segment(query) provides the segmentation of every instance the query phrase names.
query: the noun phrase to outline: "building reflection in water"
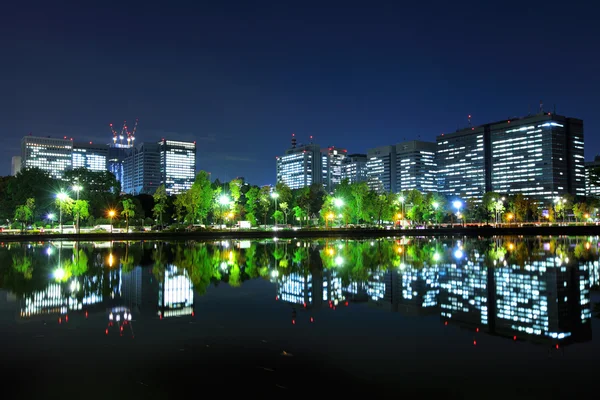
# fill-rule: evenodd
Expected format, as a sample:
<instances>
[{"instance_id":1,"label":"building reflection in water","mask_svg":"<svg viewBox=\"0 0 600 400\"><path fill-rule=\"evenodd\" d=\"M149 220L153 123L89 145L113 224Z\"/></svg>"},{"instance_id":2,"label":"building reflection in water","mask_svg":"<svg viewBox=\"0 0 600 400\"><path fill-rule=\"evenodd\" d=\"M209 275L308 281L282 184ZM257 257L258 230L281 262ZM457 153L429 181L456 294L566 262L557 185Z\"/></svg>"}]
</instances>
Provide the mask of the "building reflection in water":
<instances>
[{"instance_id":1,"label":"building reflection in water","mask_svg":"<svg viewBox=\"0 0 600 400\"><path fill-rule=\"evenodd\" d=\"M296 309L309 311L311 322L315 312L353 303L367 303L373 306L408 315L438 315L444 325L453 325L507 338L556 345L591 340L591 289L599 284L598 245L591 240L549 239L521 239L519 248L503 239L461 242L456 240L408 239L371 242L356 241L324 242L287 242L264 243L251 242L180 245L175 252L153 247L154 268L131 261L135 246L98 248L88 251L90 260L74 246L70 251L62 250L63 259L55 257L46 245L29 245L1 251L12 251L12 270L26 288L18 287L19 318L23 320L52 315L61 318L71 313L107 312L109 328L120 318L119 328L133 330L130 321L139 317L160 319L181 316L193 316L198 293L203 294L211 282L229 282L235 287L245 280L260 277L269 279L275 284L277 301L291 305L293 322L298 317ZM48 276L39 284L28 286L37 271Z\"/></svg>"}]
</instances>

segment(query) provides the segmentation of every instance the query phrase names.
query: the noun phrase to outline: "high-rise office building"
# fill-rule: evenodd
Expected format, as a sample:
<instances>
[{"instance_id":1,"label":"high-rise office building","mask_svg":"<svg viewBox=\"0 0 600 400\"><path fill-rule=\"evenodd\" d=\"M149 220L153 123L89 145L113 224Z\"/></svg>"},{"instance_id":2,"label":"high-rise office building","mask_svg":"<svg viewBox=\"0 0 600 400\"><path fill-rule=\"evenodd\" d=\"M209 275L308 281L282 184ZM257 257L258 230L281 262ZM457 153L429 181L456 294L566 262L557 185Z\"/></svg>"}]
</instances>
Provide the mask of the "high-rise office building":
<instances>
[{"instance_id":1,"label":"high-rise office building","mask_svg":"<svg viewBox=\"0 0 600 400\"><path fill-rule=\"evenodd\" d=\"M585 163L586 194L586 196L600 196L600 182L598 182L600 175L600 156L596 155L594 161Z\"/></svg>"},{"instance_id":2,"label":"high-rise office building","mask_svg":"<svg viewBox=\"0 0 600 400\"><path fill-rule=\"evenodd\" d=\"M49 173L51 177L59 179L63 177L64 172L72 168L72 157L73 141L65 138L63 139L44 137L26 136L22 138L21 147L21 153L22 168L26 169L33 168L39 168Z\"/></svg>"},{"instance_id":3,"label":"high-rise office building","mask_svg":"<svg viewBox=\"0 0 600 400\"><path fill-rule=\"evenodd\" d=\"M130 151L123 163L123 175L122 188L123 192L134 195L143 194L153 194L161 183L160 162L160 156L159 145L156 143L141 143L128 150Z\"/></svg>"},{"instance_id":4,"label":"high-rise office building","mask_svg":"<svg viewBox=\"0 0 600 400\"><path fill-rule=\"evenodd\" d=\"M22 161L22 157L20 156L13 156L11 160L11 176L16 176L21 170Z\"/></svg>"},{"instance_id":5,"label":"high-rise office building","mask_svg":"<svg viewBox=\"0 0 600 400\"><path fill-rule=\"evenodd\" d=\"M164 184L168 195L177 194L190 189L194 181L196 172L196 142L187 142L162 139L158 144L160 153L160 163L161 183Z\"/></svg>"},{"instance_id":6,"label":"high-rise office building","mask_svg":"<svg viewBox=\"0 0 600 400\"><path fill-rule=\"evenodd\" d=\"M297 189L309 186L314 183L323 183L322 168L322 159L320 146L316 144L297 145L295 136L293 134L291 147L286 151L284 155L276 157L276 176L277 182L283 182L292 189Z\"/></svg>"},{"instance_id":7,"label":"high-rise office building","mask_svg":"<svg viewBox=\"0 0 600 400\"><path fill-rule=\"evenodd\" d=\"M454 133L437 136L438 185L441 192L448 195L480 199L485 192L492 191L513 195L519 193L531 198L548 199L565 194L585 195L585 172L583 152L583 121L550 113L540 113L532 116L510 119L460 130Z\"/></svg>"},{"instance_id":8,"label":"high-rise office building","mask_svg":"<svg viewBox=\"0 0 600 400\"><path fill-rule=\"evenodd\" d=\"M486 165L484 153L484 127L477 127L450 134L443 134L437 137L437 152L436 157L438 190L445 195L480 199L486 191Z\"/></svg>"},{"instance_id":9,"label":"high-rise office building","mask_svg":"<svg viewBox=\"0 0 600 400\"><path fill-rule=\"evenodd\" d=\"M89 143L76 143L73 145L72 164L73 169L80 168L85 168L91 171L107 171L107 162L109 149L108 145L97 144Z\"/></svg>"},{"instance_id":10,"label":"high-rise office building","mask_svg":"<svg viewBox=\"0 0 600 400\"><path fill-rule=\"evenodd\" d=\"M437 145L433 142L427 142L415 140L396 144L396 187L398 191L405 191L415 189L424 192L437 192L436 169L437 169L435 159Z\"/></svg>"},{"instance_id":11,"label":"high-rise office building","mask_svg":"<svg viewBox=\"0 0 600 400\"><path fill-rule=\"evenodd\" d=\"M326 190L331 193L342 180L342 166L347 154L347 150L331 146L325 149L322 149L322 171L323 175L322 180Z\"/></svg>"},{"instance_id":12,"label":"high-rise office building","mask_svg":"<svg viewBox=\"0 0 600 400\"><path fill-rule=\"evenodd\" d=\"M342 180L347 179L350 183L363 182L367 181L367 154L353 154L346 156L342 163L341 169L342 175Z\"/></svg>"},{"instance_id":13,"label":"high-rise office building","mask_svg":"<svg viewBox=\"0 0 600 400\"><path fill-rule=\"evenodd\" d=\"M379 192L391 192L395 193L397 191L396 184L396 146L392 145L387 146L383 146L367 150L367 173L368 179L367 181L370 189Z\"/></svg>"}]
</instances>

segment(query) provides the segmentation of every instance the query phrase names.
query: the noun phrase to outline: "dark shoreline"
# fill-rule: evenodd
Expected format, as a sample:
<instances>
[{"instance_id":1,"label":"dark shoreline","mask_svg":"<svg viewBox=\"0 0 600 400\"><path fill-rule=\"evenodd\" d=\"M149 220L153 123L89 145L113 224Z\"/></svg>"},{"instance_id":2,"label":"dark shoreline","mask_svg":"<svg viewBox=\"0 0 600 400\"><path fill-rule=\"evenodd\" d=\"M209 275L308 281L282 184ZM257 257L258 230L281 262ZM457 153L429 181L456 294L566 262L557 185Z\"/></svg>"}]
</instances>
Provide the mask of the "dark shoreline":
<instances>
[{"instance_id":1,"label":"dark shoreline","mask_svg":"<svg viewBox=\"0 0 600 400\"><path fill-rule=\"evenodd\" d=\"M519 235L526 236L547 236L564 235L569 236L600 235L600 226L593 225L585 226L555 226L533 227L504 227L500 228L488 227L465 227L391 230L377 229L335 229L329 230L321 229L266 231L258 230L208 231L186 232L143 232L119 233L49 234L0 235L0 241L9 242L67 240L75 241L140 240L195 240L238 239L299 238L382 238L396 236L463 236L478 237L511 236Z\"/></svg>"}]
</instances>

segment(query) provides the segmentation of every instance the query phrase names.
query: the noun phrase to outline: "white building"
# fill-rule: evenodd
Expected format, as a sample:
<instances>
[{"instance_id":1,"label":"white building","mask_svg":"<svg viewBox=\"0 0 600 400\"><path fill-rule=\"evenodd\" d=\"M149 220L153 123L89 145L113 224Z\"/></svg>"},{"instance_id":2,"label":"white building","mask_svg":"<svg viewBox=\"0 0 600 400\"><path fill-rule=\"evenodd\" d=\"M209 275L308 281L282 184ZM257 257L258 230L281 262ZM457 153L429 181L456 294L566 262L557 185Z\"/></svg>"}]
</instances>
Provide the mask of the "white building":
<instances>
[{"instance_id":1,"label":"white building","mask_svg":"<svg viewBox=\"0 0 600 400\"><path fill-rule=\"evenodd\" d=\"M107 166L108 152L109 148L108 145L97 144L89 143L75 143L73 147L72 160L72 165L73 169L81 168L85 168L91 171L107 171Z\"/></svg>"},{"instance_id":2,"label":"white building","mask_svg":"<svg viewBox=\"0 0 600 400\"><path fill-rule=\"evenodd\" d=\"M292 136L292 147L288 149L284 155L276 157L276 178L277 182L283 182L292 189L299 189L310 185L314 183L323 183L322 163L323 161L320 146L315 144L302 145L296 146L296 141L295 136Z\"/></svg>"},{"instance_id":3,"label":"white building","mask_svg":"<svg viewBox=\"0 0 600 400\"><path fill-rule=\"evenodd\" d=\"M168 195L178 194L190 189L195 179L196 171L196 143L192 142L176 141L163 139L159 142L161 183L164 184Z\"/></svg>"},{"instance_id":4,"label":"white building","mask_svg":"<svg viewBox=\"0 0 600 400\"><path fill-rule=\"evenodd\" d=\"M44 137L26 136L22 138L21 147L21 153L22 168L28 169L31 168L39 168L49 173L51 177L61 179L65 171L72 168L72 161L73 141L65 138L63 139Z\"/></svg>"}]
</instances>

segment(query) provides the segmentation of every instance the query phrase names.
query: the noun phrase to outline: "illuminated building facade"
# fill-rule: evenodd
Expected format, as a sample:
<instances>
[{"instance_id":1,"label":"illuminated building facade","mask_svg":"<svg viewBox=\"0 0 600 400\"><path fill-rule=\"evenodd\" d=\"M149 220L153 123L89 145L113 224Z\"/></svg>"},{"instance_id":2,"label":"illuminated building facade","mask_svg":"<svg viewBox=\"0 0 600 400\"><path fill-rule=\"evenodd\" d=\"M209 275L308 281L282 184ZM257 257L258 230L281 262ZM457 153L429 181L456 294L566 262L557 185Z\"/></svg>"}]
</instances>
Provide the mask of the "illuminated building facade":
<instances>
[{"instance_id":1,"label":"illuminated building facade","mask_svg":"<svg viewBox=\"0 0 600 400\"><path fill-rule=\"evenodd\" d=\"M424 192L437 192L437 185L436 176L437 168L435 160L437 145L433 142L427 142L414 140L397 144L395 153L396 157L396 187L398 191L406 191L414 189Z\"/></svg>"},{"instance_id":2,"label":"illuminated building facade","mask_svg":"<svg viewBox=\"0 0 600 400\"><path fill-rule=\"evenodd\" d=\"M123 185L124 181L124 162L130 152L130 148L118 147L111 145L108 150L107 167L108 171L114 174L117 180Z\"/></svg>"},{"instance_id":3,"label":"illuminated building facade","mask_svg":"<svg viewBox=\"0 0 600 400\"><path fill-rule=\"evenodd\" d=\"M160 152L160 165L161 183L164 184L168 195L178 194L190 189L194 181L196 172L196 142L188 142L168 140L164 139L158 143Z\"/></svg>"},{"instance_id":4,"label":"illuminated building facade","mask_svg":"<svg viewBox=\"0 0 600 400\"><path fill-rule=\"evenodd\" d=\"M347 150L345 149L337 148L332 146L322 150L322 181L326 191L331 193L342 180L342 166L347 155Z\"/></svg>"},{"instance_id":5,"label":"illuminated building facade","mask_svg":"<svg viewBox=\"0 0 600 400\"><path fill-rule=\"evenodd\" d=\"M323 184L323 161L320 146L315 144L302 145L296 146L296 140L294 136L292 139L292 147L286 151L284 155L276 157L276 175L277 182L283 182L292 189L299 189L316 183Z\"/></svg>"},{"instance_id":6,"label":"illuminated building facade","mask_svg":"<svg viewBox=\"0 0 600 400\"><path fill-rule=\"evenodd\" d=\"M493 191L513 195L521 192L525 197L548 200L568 193L577 196L585 196L585 181L583 121L550 113L541 113L536 115L519 118L514 118L480 126L463 129L451 134L437 136L438 183L440 192L452 196L480 199L485 192Z\"/></svg>"},{"instance_id":7,"label":"illuminated building facade","mask_svg":"<svg viewBox=\"0 0 600 400\"><path fill-rule=\"evenodd\" d=\"M365 182L368 180L367 173L367 154L352 154L345 157L343 161L341 166L341 170L342 180L347 179L350 183Z\"/></svg>"},{"instance_id":8,"label":"illuminated building facade","mask_svg":"<svg viewBox=\"0 0 600 400\"><path fill-rule=\"evenodd\" d=\"M107 145L94 144L90 143L76 143L73 145L72 164L73 169L80 168L85 168L91 171L107 171L107 164L109 148Z\"/></svg>"},{"instance_id":9,"label":"illuminated building facade","mask_svg":"<svg viewBox=\"0 0 600 400\"><path fill-rule=\"evenodd\" d=\"M133 195L144 194L154 194L161 182L160 159L159 145L156 143L141 143L130 149L128 155L125 159L123 165L123 177L122 188L123 192Z\"/></svg>"},{"instance_id":10,"label":"illuminated building facade","mask_svg":"<svg viewBox=\"0 0 600 400\"><path fill-rule=\"evenodd\" d=\"M367 150L367 181L370 189L380 193L385 192L397 193L396 180L396 146L383 146Z\"/></svg>"},{"instance_id":11,"label":"illuminated building facade","mask_svg":"<svg viewBox=\"0 0 600 400\"><path fill-rule=\"evenodd\" d=\"M484 127L479 127L450 134L444 134L437 137L437 152L436 156L437 168L437 182L439 191L448 196L458 196L466 199L471 198L480 199L486 191L486 168L484 138Z\"/></svg>"},{"instance_id":12,"label":"illuminated building facade","mask_svg":"<svg viewBox=\"0 0 600 400\"><path fill-rule=\"evenodd\" d=\"M73 144L72 140L46 137L25 136L22 140L21 145L21 153L22 168L38 168L48 172L50 176L57 179L61 179L65 171L72 168L72 156Z\"/></svg>"},{"instance_id":13,"label":"illuminated building facade","mask_svg":"<svg viewBox=\"0 0 600 400\"><path fill-rule=\"evenodd\" d=\"M585 163L586 192L586 196L600 196L600 182L598 182L600 175L600 156L596 155L594 161Z\"/></svg>"}]
</instances>

